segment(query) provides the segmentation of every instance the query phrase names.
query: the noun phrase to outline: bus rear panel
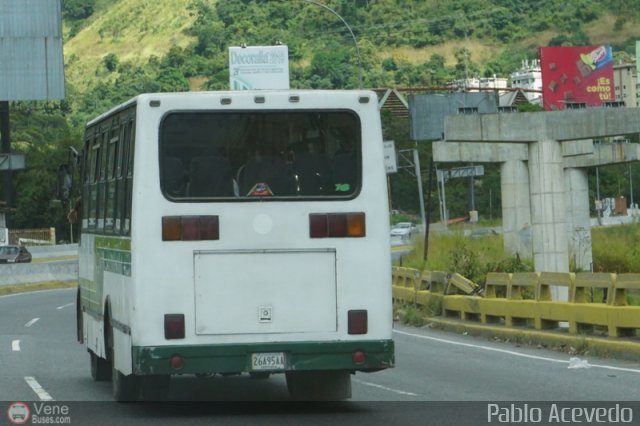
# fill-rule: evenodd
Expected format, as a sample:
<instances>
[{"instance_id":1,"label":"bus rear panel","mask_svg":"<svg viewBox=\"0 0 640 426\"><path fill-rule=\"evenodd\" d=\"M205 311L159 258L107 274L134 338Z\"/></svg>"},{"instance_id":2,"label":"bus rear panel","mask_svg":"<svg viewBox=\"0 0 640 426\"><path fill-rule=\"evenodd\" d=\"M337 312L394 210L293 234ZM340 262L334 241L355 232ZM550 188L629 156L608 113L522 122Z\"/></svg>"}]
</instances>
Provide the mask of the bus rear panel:
<instances>
[{"instance_id":1,"label":"bus rear panel","mask_svg":"<svg viewBox=\"0 0 640 426\"><path fill-rule=\"evenodd\" d=\"M304 372L325 374L380 370L393 366L390 248L387 193L380 122L375 93L364 91L263 91L259 92L184 93L140 95L135 101L135 142L132 149L130 239L121 235L83 235L82 244L92 245L86 254L117 249L125 253L128 275L124 278L98 261L86 281L101 282L101 304L110 303L110 322L124 327L114 327L115 365L124 375L149 376L180 374L240 373L265 374L286 372L290 390L304 386ZM112 195L115 211L119 200L117 191Z\"/></svg>"}]
</instances>

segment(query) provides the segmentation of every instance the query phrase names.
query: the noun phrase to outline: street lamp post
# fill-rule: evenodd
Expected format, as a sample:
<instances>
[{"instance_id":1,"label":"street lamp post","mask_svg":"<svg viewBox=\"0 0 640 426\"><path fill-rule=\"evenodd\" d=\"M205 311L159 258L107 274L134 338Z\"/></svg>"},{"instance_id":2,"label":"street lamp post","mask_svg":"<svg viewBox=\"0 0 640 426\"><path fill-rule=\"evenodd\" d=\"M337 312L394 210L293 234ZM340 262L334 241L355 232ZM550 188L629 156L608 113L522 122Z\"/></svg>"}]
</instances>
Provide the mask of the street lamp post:
<instances>
[{"instance_id":1,"label":"street lamp post","mask_svg":"<svg viewBox=\"0 0 640 426\"><path fill-rule=\"evenodd\" d=\"M335 10L326 5L314 0L302 0L302 1L316 5L321 7L329 11L339 18L345 26L349 32L353 40L355 47L358 61L359 77L359 88L362 88L362 65L360 53L356 38L351 28L342 16L338 14Z\"/></svg>"}]
</instances>

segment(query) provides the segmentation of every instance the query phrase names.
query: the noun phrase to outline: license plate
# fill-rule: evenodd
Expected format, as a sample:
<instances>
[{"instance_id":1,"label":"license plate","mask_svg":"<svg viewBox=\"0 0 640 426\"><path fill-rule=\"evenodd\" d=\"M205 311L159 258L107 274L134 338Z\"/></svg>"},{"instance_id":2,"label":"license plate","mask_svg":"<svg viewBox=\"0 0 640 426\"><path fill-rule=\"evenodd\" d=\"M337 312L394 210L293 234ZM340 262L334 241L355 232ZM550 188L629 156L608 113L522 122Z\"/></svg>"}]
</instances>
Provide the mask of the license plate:
<instances>
[{"instance_id":1,"label":"license plate","mask_svg":"<svg viewBox=\"0 0 640 426\"><path fill-rule=\"evenodd\" d=\"M253 353L251 357L251 370L285 370L285 357L284 353L280 352L275 352L273 353Z\"/></svg>"}]
</instances>

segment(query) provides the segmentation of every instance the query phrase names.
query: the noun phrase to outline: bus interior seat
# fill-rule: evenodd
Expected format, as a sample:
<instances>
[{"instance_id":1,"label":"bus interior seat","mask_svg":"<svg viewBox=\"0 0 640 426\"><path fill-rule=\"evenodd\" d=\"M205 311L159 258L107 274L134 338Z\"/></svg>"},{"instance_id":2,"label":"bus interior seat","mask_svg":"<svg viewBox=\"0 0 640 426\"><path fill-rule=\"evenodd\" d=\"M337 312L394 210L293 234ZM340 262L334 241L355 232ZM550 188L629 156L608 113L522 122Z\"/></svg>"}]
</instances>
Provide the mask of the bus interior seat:
<instances>
[{"instance_id":1,"label":"bus interior seat","mask_svg":"<svg viewBox=\"0 0 640 426\"><path fill-rule=\"evenodd\" d=\"M177 157L165 156L163 162L163 190L171 196L179 196L184 195L186 185L184 173L184 168L181 159Z\"/></svg>"},{"instance_id":2,"label":"bus interior seat","mask_svg":"<svg viewBox=\"0 0 640 426\"><path fill-rule=\"evenodd\" d=\"M334 156L332 164L333 168L333 181L336 185L349 184L351 189L349 192L354 189L357 178L357 168L356 157L354 153L341 153Z\"/></svg>"},{"instance_id":3,"label":"bus interior seat","mask_svg":"<svg viewBox=\"0 0 640 426\"><path fill-rule=\"evenodd\" d=\"M319 195L326 194L331 188L331 166L327 157L323 154L303 152L296 154L293 166L293 173L298 176L301 195Z\"/></svg>"},{"instance_id":4,"label":"bus interior seat","mask_svg":"<svg viewBox=\"0 0 640 426\"><path fill-rule=\"evenodd\" d=\"M206 157L196 157L191 160L190 182L189 195L197 197L217 196L219 197L234 196L234 187L232 174L230 165L227 159L217 156L210 156Z\"/></svg>"},{"instance_id":5,"label":"bus interior seat","mask_svg":"<svg viewBox=\"0 0 640 426\"><path fill-rule=\"evenodd\" d=\"M274 195L293 195L295 192L295 186L291 178L288 173L288 167L286 162L279 157L271 155L262 155L249 159L242 174L242 181L240 184L241 194L246 196L256 183L266 183L269 187Z\"/></svg>"}]
</instances>

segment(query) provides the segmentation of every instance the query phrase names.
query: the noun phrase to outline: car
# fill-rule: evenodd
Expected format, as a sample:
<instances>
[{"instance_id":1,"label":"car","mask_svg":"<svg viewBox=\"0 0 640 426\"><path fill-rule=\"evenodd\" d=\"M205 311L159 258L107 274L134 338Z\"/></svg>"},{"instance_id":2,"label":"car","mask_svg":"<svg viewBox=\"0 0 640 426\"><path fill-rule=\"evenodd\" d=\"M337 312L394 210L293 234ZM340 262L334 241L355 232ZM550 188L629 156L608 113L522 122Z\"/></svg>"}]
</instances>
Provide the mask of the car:
<instances>
[{"instance_id":1,"label":"car","mask_svg":"<svg viewBox=\"0 0 640 426\"><path fill-rule=\"evenodd\" d=\"M25 246L9 245L6 246L0 246L0 263L30 263L32 260L32 256Z\"/></svg>"},{"instance_id":2,"label":"car","mask_svg":"<svg viewBox=\"0 0 640 426\"><path fill-rule=\"evenodd\" d=\"M412 236L417 230L415 224L411 222L400 222L391 227L391 235L394 236L394 235L398 236L403 235L401 236L407 235Z\"/></svg>"}]
</instances>

